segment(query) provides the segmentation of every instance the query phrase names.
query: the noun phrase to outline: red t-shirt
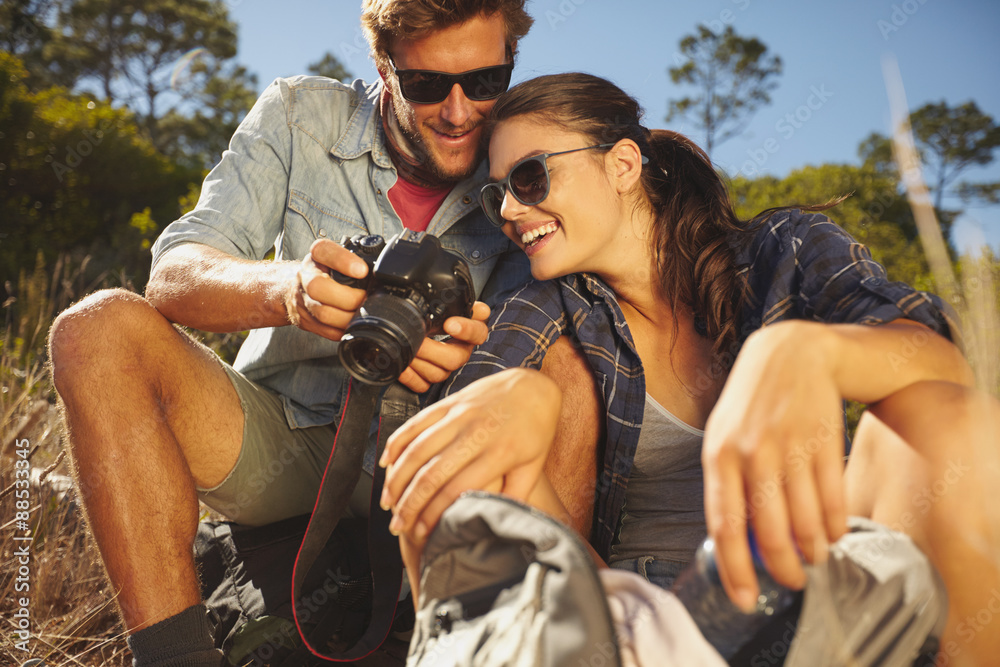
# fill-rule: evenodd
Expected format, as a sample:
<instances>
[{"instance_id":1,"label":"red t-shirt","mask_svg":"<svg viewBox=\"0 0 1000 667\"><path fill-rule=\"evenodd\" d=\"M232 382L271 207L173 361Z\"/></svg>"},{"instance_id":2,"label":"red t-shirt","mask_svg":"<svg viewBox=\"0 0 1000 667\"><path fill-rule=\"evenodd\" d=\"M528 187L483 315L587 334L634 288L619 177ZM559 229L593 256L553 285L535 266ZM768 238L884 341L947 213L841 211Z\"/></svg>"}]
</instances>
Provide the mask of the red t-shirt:
<instances>
[{"instance_id":1,"label":"red t-shirt","mask_svg":"<svg viewBox=\"0 0 1000 667\"><path fill-rule=\"evenodd\" d=\"M388 192L388 197L395 210L400 217L405 228L419 232L426 231L428 224L452 188L451 185L440 188L425 188L412 183L399 176L394 186Z\"/></svg>"}]
</instances>

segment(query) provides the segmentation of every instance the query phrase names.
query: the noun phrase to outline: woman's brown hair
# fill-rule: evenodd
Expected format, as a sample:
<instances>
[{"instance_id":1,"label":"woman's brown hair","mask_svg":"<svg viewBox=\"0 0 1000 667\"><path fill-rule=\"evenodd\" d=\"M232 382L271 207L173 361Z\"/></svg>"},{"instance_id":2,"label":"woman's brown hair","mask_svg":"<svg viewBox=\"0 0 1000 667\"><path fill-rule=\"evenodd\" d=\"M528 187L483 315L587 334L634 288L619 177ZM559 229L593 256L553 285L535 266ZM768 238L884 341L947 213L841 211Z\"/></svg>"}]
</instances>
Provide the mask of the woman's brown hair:
<instances>
[{"instance_id":1,"label":"woman's brown hair","mask_svg":"<svg viewBox=\"0 0 1000 667\"><path fill-rule=\"evenodd\" d=\"M736 253L750 241L752 231L768 216L782 209L770 209L749 222L737 218L726 185L703 150L681 134L666 130L649 130L641 125L642 109L638 102L612 83L599 77L580 73L567 73L538 77L515 86L498 99L490 118L491 128L502 121L529 114L587 136L592 143L615 143L623 139L632 139L649 162L643 167L641 181L645 197L654 213L653 231L656 267L663 296L670 305L686 305L693 310L700 332L711 340L716 353L731 361L743 338L740 321L747 287ZM836 204L787 207L821 211Z\"/></svg>"}]
</instances>

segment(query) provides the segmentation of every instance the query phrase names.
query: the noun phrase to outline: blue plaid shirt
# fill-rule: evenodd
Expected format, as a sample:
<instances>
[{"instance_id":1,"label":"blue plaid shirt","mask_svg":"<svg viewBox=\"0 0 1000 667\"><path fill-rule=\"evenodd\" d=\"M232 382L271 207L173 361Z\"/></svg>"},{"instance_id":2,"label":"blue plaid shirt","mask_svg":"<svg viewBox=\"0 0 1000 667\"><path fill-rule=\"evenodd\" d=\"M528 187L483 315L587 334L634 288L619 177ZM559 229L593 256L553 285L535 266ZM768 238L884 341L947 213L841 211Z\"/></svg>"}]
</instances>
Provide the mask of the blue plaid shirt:
<instances>
[{"instance_id":1,"label":"blue plaid shirt","mask_svg":"<svg viewBox=\"0 0 1000 667\"><path fill-rule=\"evenodd\" d=\"M607 409L603 467L599 468L591 539L598 553L607 560L619 525L626 489L641 428L645 402L644 371L624 316L612 290L592 274L574 274L553 281L531 282L493 312L489 339L474 351L469 362L442 387L443 394L453 393L482 377L510 367L539 368L547 350L561 334L569 334L586 354ZM869 251L824 215L785 211L772 216L739 254L736 261L746 270L751 294L743 314L742 341L756 329L781 320L802 319L833 323L883 324L900 317L918 321L949 338L955 322L939 298L886 279L885 269L871 258Z\"/></svg>"}]
</instances>

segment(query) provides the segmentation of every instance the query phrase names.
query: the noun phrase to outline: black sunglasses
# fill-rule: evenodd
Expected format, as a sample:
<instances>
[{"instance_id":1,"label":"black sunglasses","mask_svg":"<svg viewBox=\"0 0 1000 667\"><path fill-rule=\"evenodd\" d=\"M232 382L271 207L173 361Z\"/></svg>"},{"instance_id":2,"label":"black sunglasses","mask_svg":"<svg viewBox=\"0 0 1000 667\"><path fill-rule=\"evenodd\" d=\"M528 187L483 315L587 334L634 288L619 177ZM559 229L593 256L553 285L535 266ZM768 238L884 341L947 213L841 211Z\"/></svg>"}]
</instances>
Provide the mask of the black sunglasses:
<instances>
[{"instance_id":1,"label":"black sunglasses","mask_svg":"<svg viewBox=\"0 0 1000 667\"><path fill-rule=\"evenodd\" d=\"M546 161L549 157L598 148L611 148L615 143L605 143L575 149L532 156L524 159L514 165L507 177L498 182L485 184L480 191L480 202L489 220L498 227L502 227L506 222L500 212L507 189L509 190L516 200L525 206L533 206L542 203L549 193L551 184Z\"/></svg>"},{"instance_id":2,"label":"black sunglasses","mask_svg":"<svg viewBox=\"0 0 1000 667\"><path fill-rule=\"evenodd\" d=\"M445 100L456 83L460 85L468 100L481 101L496 99L509 88L513 66L513 62L456 73L414 69L404 70L397 69L390 55L389 61L397 78L403 97L408 101L420 104L436 104ZM511 52L508 46L507 57L511 61Z\"/></svg>"}]
</instances>

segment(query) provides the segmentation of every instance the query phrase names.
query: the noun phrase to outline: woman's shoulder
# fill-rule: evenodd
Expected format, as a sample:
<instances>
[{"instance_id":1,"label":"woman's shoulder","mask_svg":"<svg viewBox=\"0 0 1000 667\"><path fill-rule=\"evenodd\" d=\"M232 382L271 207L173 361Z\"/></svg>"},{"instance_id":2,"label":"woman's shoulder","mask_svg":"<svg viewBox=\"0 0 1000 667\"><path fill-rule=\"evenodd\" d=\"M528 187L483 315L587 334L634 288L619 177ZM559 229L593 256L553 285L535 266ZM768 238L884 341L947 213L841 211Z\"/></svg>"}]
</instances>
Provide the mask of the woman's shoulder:
<instances>
[{"instance_id":1,"label":"woman's shoulder","mask_svg":"<svg viewBox=\"0 0 1000 667\"><path fill-rule=\"evenodd\" d=\"M848 233L829 217L822 213L803 211L799 209L784 209L763 218L753 220L754 232L749 241L744 245L740 254L740 264L752 266L774 265L781 257L797 255L802 252L815 253L828 253L857 243Z\"/></svg>"},{"instance_id":2,"label":"woman's shoulder","mask_svg":"<svg viewBox=\"0 0 1000 667\"><path fill-rule=\"evenodd\" d=\"M593 307L594 303L609 295L613 298L613 294L597 277L587 274L572 274L549 280L531 280L496 307L495 312L504 312L507 318L517 317L525 310L538 311L555 316L580 307Z\"/></svg>"},{"instance_id":3,"label":"woman's shoulder","mask_svg":"<svg viewBox=\"0 0 1000 667\"><path fill-rule=\"evenodd\" d=\"M763 243L769 239L775 241L784 241L790 238L803 238L813 235L832 235L839 236L847 234L837 223L824 213L805 211L796 208L780 210L755 222L756 226L756 240Z\"/></svg>"}]
</instances>

